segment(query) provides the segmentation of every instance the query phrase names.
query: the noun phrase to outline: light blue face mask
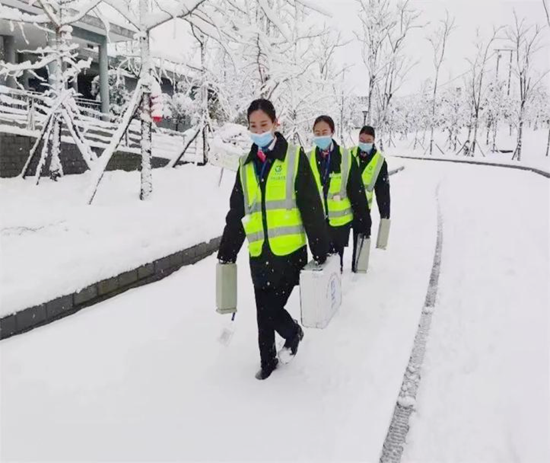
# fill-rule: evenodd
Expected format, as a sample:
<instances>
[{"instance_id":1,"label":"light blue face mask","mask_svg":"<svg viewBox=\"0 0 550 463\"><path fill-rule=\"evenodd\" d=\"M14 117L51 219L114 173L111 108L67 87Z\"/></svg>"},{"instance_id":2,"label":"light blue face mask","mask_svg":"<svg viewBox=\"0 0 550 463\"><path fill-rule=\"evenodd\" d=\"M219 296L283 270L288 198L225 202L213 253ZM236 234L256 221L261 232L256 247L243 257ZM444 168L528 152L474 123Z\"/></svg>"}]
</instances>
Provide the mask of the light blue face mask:
<instances>
[{"instance_id":1,"label":"light blue face mask","mask_svg":"<svg viewBox=\"0 0 550 463\"><path fill-rule=\"evenodd\" d=\"M314 144L321 150L326 150L331 145L332 141L332 137L330 136L317 136L313 138L313 140Z\"/></svg>"},{"instance_id":2,"label":"light blue face mask","mask_svg":"<svg viewBox=\"0 0 550 463\"><path fill-rule=\"evenodd\" d=\"M271 144L274 139L274 134L270 131L268 131L261 134L258 134L250 132L250 137L253 143L257 145L257 146L261 148L265 148Z\"/></svg>"},{"instance_id":3,"label":"light blue face mask","mask_svg":"<svg viewBox=\"0 0 550 463\"><path fill-rule=\"evenodd\" d=\"M374 144L372 143L367 143L359 142L359 146L360 150L364 152L369 153L372 151Z\"/></svg>"}]
</instances>

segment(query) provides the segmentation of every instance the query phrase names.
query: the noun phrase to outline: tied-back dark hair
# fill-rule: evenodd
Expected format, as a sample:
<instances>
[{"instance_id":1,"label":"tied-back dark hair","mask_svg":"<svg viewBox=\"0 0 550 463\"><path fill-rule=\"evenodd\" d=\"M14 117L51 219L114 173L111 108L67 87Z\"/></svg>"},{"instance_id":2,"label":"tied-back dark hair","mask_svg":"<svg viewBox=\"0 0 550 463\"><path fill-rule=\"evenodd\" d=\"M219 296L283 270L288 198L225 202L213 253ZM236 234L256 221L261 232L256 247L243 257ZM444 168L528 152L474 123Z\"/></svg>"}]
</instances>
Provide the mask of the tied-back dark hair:
<instances>
[{"instance_id":1,"label":"tied-back dark hair","mask_svg":"<svg viewBox=\"0 0 550 463\"><path fill-rule=\"evenodd\" d=\"M374 138L376 138L375 135L375 129L371 126L363 126L360 132L360 136L362 134L370 135Z\"/></svg>"},{"instance_id":2,"label":"tied-back dark hair","mask_svg":"<svg viewBox=\"0 0 550 463\"><path fill-rule=\"evenodd\" d=\"M262 111L268 115L272 122L276 122L276 112L273 104L269 100L265 99L257 99L252 102L248 108L247 113L247 120L250 121L250 117L252 113L259 110Z\"/></svg>"},{"instance_id":3,"label":"tied-back dark hair","mask_svg":"<svg viewBox=\"0 0 550 463\"><path fill-rule=\"evenodd\" d=\"M315 126L320 122L324 122L328 124L334 134L335 130L335 124L333 120L330 116L326 115L322 115L318 117L317 117L313 125L313 129L315 129Z\"/></svg>"}]
</instances>

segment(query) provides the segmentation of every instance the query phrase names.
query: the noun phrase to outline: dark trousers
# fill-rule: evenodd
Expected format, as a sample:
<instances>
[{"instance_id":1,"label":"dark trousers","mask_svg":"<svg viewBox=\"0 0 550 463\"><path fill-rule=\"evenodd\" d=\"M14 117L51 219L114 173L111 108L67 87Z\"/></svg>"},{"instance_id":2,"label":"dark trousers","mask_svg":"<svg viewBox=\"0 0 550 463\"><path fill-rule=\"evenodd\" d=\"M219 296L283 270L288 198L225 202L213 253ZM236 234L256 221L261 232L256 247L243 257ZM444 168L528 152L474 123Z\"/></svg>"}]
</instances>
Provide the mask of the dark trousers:
<instances>
[{"instance_id":1,"label":"dark trousers","mask_svg":"<svg viewBox=\"0 0 550 463\"><path fill-rule=\"evenodd\" d=\"M353 244L352 265L352 272L356 273L356 264L359 250L358 249L358 235L359 235L354 229L353 234Z\"/></svg>"},{"instance_id":2,"label":"dark trousers","mask_svg":"<svg viewBox=\"0 0 550 463\"><path fill-rule=\"evenodd\" d=\"M285 309L285 307L292 292L294 284L283 282L276 287L254 287L257 310L258 337L261 361L262 367L272 364L276 358L275 331L286 340L290 340L296 336L298 331L298 326L291 316Z\"/></svg>"},{"instance_id":3,"label":"dark trousers","mask_svg":"<svg viewBox=\"0 0 550 463\"><path fill-rule=\"evenodd\" d=\"M338 254L340 257L340 262L341 272L343 272L343 262L344 250L344 246L339 246L333 243L331 243L329 252L332 254Z\"/></svg>"}]
</instances>

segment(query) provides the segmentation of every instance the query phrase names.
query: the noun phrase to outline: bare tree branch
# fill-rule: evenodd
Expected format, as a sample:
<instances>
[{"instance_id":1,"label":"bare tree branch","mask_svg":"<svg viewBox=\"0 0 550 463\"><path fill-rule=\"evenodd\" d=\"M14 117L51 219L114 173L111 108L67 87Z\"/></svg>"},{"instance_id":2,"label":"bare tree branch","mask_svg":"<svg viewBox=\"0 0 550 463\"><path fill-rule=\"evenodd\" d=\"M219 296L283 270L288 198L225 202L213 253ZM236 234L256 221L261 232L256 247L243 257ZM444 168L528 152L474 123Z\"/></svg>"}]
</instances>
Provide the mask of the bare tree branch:
<instances>
[{"instance_id":1,"label":"bare tree branch","mask_svg":"<svg viewBox=\"0 0 550 463\"><path fill-rule=\"evenodd\" d=\"M87 15L104 0L91 0L86 4L80 5L77 13L72 16L67 17L62 19L61 24L64 25L69 25L81 20L85 16Z\"/></svg>"},{"instance_id":2,"label":"bare tree branch","mask_svg":"<svg viewBox=\"0 0 550 463\"><path fill-rule=\"evenodd\" d=\"M179 0L169 7L165 7L159 12L151 14L147 19L143 21L143 30L151 30L175 18L183 18L189 16L203 4L204 4L206 0Z\"/></svg>"}]
</instances>

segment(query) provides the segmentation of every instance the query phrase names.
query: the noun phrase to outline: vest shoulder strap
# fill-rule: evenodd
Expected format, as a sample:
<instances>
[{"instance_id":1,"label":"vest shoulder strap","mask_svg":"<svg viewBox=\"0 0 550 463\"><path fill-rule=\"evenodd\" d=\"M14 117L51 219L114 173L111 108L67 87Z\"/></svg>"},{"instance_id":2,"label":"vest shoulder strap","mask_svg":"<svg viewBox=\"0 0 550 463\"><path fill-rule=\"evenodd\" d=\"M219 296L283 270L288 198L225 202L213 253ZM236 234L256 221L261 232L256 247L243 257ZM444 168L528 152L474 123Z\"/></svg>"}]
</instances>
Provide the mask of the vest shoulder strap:
<instances>
[{"instance_id":1,"label":"vest shoulder strap","mask_svg":"<svg viewBox=\"0 0 550 463\"><path fill-rule=\"evenodd\" d=\"M372 176L369 183L366 187L367 191L373 191L377 180L385 160L381 152L377 152L374 157L371 161L374 165Z\"/></svg>"},{"instance_id":2,"label":"vest shoulder strap","mask_svg":"<svg viewBox=\"0 0 550 463\"><path fill-rule=\"evenodd\" d=\"M301 148L299 145L294 145L289 143L287 149L286 158L286 200L287 210L293 209L296 206L294 198L295 187L297 171L297 165L299 161L299 155Z\"/></svg>"},{"instance_id":3,"label":"vest shoulder strap","mask_svg":"<svg viewBox=\"0 0 550 463\"><path fill-rule=\"evenodd\" d=\"M352 157L351 153L348 149L340 147L340 151L342 159L341 168L342 177L341 181L340 190L340 197L343 198L347 197L347 185L351 168L351 157Z\"/></svg>"}]
</instances>

